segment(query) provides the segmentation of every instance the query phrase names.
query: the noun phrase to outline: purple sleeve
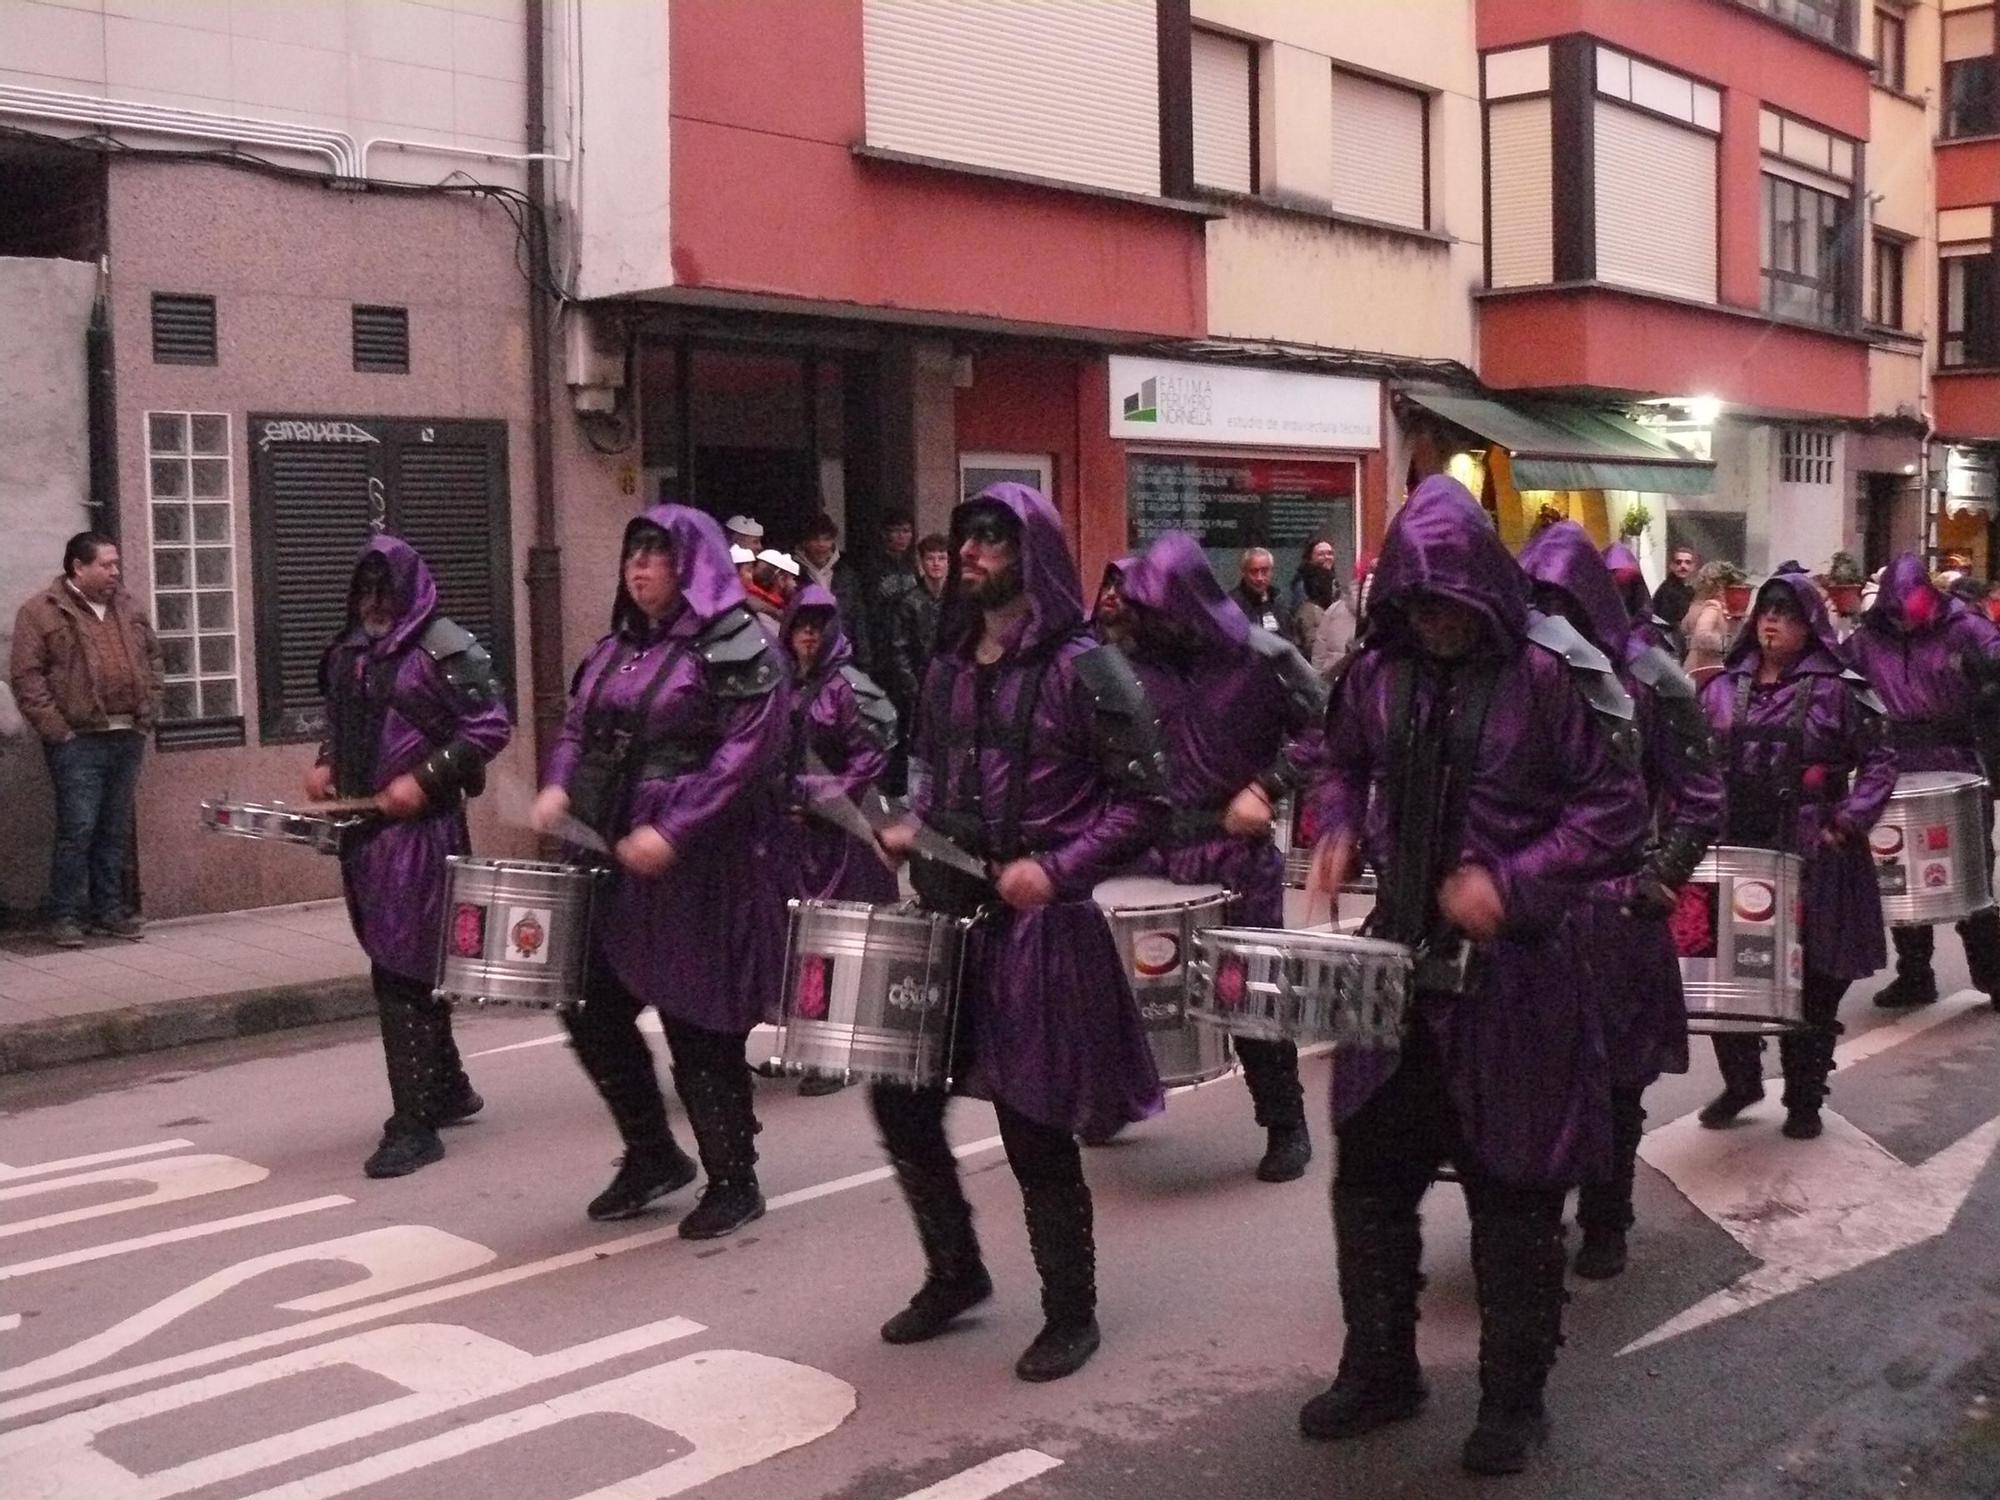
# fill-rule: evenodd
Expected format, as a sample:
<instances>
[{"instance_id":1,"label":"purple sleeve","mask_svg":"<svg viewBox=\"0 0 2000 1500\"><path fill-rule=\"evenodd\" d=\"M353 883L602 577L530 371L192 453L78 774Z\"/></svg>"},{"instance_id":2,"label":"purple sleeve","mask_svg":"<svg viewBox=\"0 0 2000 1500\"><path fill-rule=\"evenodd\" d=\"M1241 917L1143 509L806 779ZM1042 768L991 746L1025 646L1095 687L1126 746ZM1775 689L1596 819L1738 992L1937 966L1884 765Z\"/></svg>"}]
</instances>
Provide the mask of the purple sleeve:
<instances>
[{"instance_id":1,"label":"purple sleeve","mask_svg":"<svg viewBox=\"0 0 2000 1500\"><path fill-rule=\"evenodd\" d=\"M920 710L915 714L916 726L910 745L909 769L906 802L912 814L920 821L927 819L934 806L934 780L938 765L934 759L935 737L932 726L941 717L949 717L951 705L934 703L931 684L938 671L934 661L926 670L918 699Z\"/></svg>"},{"instance_id":2,"label":"purple sleeve","mask_svg":"<svg viewBox=\"0 0 2000 1500\"><path fill-rule=\"evenodd\" d=\"M473 707L453 688L440 664L421 652L412 655L423 663L424 671L420 690L427 701L438 711L441 721L446 715L455 720L455 737L471 745L488 762L503 750L511 738L512 727L505 705L496 697L493 701Z\"/></svg>"},{"instance_id":3,"label":"purple sleeve","mask_svg":"<svg viewBox=\"0 0 2000 1500\"><path fill-rule=\"evenodd\" d=\"M601 643L586 660L576 679L576 689L570 697L561 730L551 750L540 781L544 786L559 786L567 790L583 751L585 707L589 699L591 684L602 669L601 657L606 647Z\"/></svg>"},{"instance_id":4,"label":"purple sleeve","mask_svg":"<svg viewBox=\"0 0 2000 1500\"><path fill-rule=\"evenodd\" d=\"M1343 676L1327 716L1327 726L1316 747L1313 768L1315 779L1307 794L1313 821L1322 838L1346 836L1360 843L1368 807L1373 768L1371 748L1361 719L1367 710L1367 685L1374 675L1371 662L1365 660Z\"/></svg>"},{"instance_id":5,"label":"purple sleeve","mask_svg":"<svg viewBox=\"0 0 2000 1500\"><path fill-rule=\"evenodd\" d=\"M1711 844L1720 837L1724 825L1725 807L1724 782L1714 755L1695 758L1663 727L1646 737L1647 784L1659 787L1663 793L1662 836L1676 829Z\"/></svg>"},{"instance_id":6,"label":"purple sleeve","mask_svg":"<svg viewBox=\"0 0 2000 1500\"><path fill-rule=\"evenodd\" d=\"M1061 844L1036 856L1050 876L1060 900L1085 899L1098 883L1128 867L1162 834L1172 811L1162 788L1099 774L1100 801L1075 833ZM1096 713L1092 697L1072 667L1068 667L1060 740L1071 754L1087 757L1100 766L1107 758L1098 747Z\"/></svg>"},{"instance_id":7,"label":"purple sleeve","mask_svg":"<svg viewBox=\"0 0 2000 1500\"><path fill-rule=\"evenodd\" d=\"M838 797L857 799L879 779L887 767L888 755L861 715L857 696L850 683L836 672L829 679L814 710L828 708L831 712L824 728L828 738L838 742L844 752L842 770L801 774L797 779L798 790L810 804ZM811 744L815 726L809 724L806 733Z\"/></svg>"},{"instance_id":8,"label":"purple sleeve","mask_svg":"<svg viewBox=\"0 0 2000 1500\"><path fill-rule=\"evenodd\" d=\"M1610 738L1567 677L1567 668L1543 693L1534 715L1555 765L1563 769L1562 810L1553 826L1515 851L1491 861L1489 868L1500 893L1509 928L1542 927L1556 924L1580 894L1580 886L1630 872L1647 829L1648 807L1638 770L1620 764L1613 751Z\"/></svg>"},{"instance_id":9,"label":"purple sleeve","mask_svg":"<svg viewBox=\"0 0 2000 1500\"><path fill-rule=\"evenodd\" d=\"M1898 780L1896 762L1881 716L1863 705L1846 683L1841 682L1841 712L1846 743L1853 748L1856 766L1848 794L1835 814L1836 821L1851 832L1866 832L1881 816Z\"/></svg>"},{"instance_id":10,"label":"purple sleeve","mask_svg":"<svg viewBox=\"0 0 2000 1500\"><path fill-rule=\"evenodd\" d=\"M782 684L760 697L726 700L721 713L722 742L712 757L700 768L677 776L641 781L634 793L632 826L651 825L678 850L772 772L783 753L788 731L789 687Z\"/></svg>"}]
</instances>

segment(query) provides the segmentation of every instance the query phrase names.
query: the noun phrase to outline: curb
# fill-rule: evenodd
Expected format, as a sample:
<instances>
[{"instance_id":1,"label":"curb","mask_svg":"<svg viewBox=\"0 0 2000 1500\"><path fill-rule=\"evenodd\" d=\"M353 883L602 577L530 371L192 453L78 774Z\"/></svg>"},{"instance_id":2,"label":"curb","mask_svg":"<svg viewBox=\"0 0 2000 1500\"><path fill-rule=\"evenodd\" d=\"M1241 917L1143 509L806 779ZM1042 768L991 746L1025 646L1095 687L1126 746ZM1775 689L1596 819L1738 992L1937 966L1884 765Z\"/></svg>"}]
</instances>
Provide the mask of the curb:
<instances>
[{"instance_id":1,"label":"curb","mask_svg":"<svg viewBox=\"0 0 2000 1500\"><path fill-rule=\"evenodd\" d=\"M0 1028L0 1077L99 1059L146 1053L192 1043L230 1039L372 1015L376 1007L370 978L358 977L255 989L205 997L137 1005L92 1014L31 1022Z\"/></svg>"}]
</instances>

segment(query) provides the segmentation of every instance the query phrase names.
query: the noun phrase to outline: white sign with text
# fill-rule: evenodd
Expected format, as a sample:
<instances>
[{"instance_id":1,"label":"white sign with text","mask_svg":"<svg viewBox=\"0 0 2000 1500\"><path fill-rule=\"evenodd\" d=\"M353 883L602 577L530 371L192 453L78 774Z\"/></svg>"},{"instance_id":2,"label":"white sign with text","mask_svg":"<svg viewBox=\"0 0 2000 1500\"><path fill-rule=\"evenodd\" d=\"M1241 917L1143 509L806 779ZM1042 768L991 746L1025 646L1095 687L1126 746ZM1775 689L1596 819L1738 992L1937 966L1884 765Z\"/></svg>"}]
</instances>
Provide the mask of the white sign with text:
<instances>
[{"instance_id":1,"label":"white sign with text","mask_svg":"<svg viewBox=\"0 0 2000 1500\"><path fill-rule=\"evenodd\" d=\"M1112 438L1252 446L1371 450L1381 447L1381 388L1379 382L1346 377L1113 355L1109 358L1110 432Z\"/></svg>"}]
</instances>

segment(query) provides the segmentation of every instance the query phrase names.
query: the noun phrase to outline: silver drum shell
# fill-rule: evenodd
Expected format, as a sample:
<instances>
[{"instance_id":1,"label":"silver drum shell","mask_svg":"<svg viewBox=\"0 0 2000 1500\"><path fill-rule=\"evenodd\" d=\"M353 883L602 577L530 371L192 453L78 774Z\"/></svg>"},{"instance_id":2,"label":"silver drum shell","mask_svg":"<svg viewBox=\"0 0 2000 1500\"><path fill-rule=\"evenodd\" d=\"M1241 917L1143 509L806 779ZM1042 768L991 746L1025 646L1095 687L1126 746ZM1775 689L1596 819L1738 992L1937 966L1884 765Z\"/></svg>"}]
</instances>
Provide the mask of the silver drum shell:
<instances>
[{"instance_id":1,"label":"silver drum shell","mask_svg":"<svg viewBox=\"0 0 2000 1500\"><path fill-rule=\"evenodd\" d=\"M948 1087L966 936L973 922L918 910L914 905L790 900L779 1063L788 1071L919 1086Z\"/></svg>"},{"instance_id":2,"label":"silver drum shell","mask_svg":"<svg viewBox=\"0 0 2000 1500\"><path fill-rule=\"evenodd\" d=\"M1691 1034L1781 1034L1804 1025L1801 901L1803 863L1797 856L1763 848L1715 846L1700 863L1680 894L1680 904L1670 921L1675 940Z\"/></svg>"},{"instance_id":3,"label":"silver drum shell","mask_svg":"<svg viewBox=\"0 0 2000 1500\"><path fill-rule=\"evenodd\" d=\"M1992 853L1984 821L1987 786L1983 778L1967 772L1915 772L1902 774L1880 819L1869 834L1885 920L1892 926L1923 926L1955 922L1993 905L1991 877Z\"/></svg>"},{"instance_id":4,"label":"silver drum shell","mask_svg":"<svg viewBox=\"0 0 2000 1500\"><path fill-rule=\"evenodd\" d=\"M1227 891L1176 902L1110 907L1100 903L1138 1005L1152 1055L1163 1084L1170 1086L1206 1081L1223 1075L1233 1064L1228 1034L1216 1028L1196 1024L1187 1012L1196 933L1222 924L1231 896Z\"/></svg>"},{"instance_id":5,"label":"silver drum shell","mask_svg":"<svg viewBox=\"0 0 2000 1500\"><path fill-rule=\"evenodd\" d=\"M446 902L434 994L443 999L542 1009L575 1008L582 1004L590 951L592 910L604 871L551 863L452 856L447 859Z\"/></svg>"},{"instance_id":6,"label":"silver drum shell","mask_svg":"<svg viewBox=\"0 0 2000 1500\"><path fill-rule=\"evenodd\" d=\"M1242 1037L1310 1043L1325 1041L1387 1047L1399 1045L1414 987L1414 955L1405 945L1338 933L1282 929L1214 928L1198 933L1189 1009L1195 1020Z\"/></svg>"}]
</instances>

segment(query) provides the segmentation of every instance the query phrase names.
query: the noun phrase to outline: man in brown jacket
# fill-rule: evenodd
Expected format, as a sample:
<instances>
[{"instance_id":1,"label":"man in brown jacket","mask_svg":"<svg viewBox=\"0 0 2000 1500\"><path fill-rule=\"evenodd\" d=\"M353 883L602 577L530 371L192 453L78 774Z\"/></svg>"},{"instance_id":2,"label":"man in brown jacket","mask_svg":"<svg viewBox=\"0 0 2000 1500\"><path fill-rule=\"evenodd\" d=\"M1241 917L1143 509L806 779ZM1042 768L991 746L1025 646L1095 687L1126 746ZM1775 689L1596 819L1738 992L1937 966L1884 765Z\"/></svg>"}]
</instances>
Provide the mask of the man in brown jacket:
<instances>
[{"instance_id":1,"label":"man in brown jacket","mask_svg":"<svg viewBox=\"0 0 2000 1500\"><path fill-rule=\"evenodd\" d=\"M51 940L59 947L82 947L86 919L91 931L136 940L144 925L123 903L123 876L146 734L157 719L162 692L163 658L152 626L122 587L118 547L107 535L84 531L68 540L61 577L21 606L15 618L9 677L21 711L42 740L56 794L57 826L50 881Z\"/></svg>"}]
</instances>

